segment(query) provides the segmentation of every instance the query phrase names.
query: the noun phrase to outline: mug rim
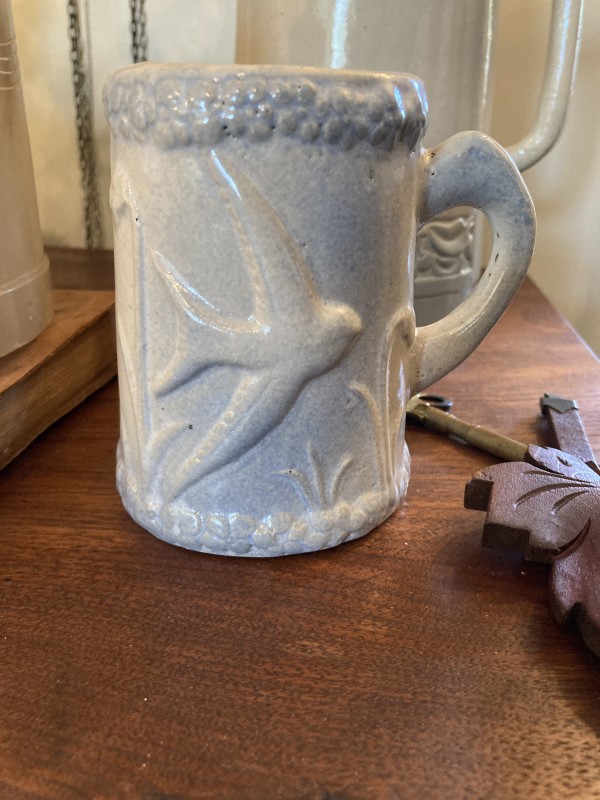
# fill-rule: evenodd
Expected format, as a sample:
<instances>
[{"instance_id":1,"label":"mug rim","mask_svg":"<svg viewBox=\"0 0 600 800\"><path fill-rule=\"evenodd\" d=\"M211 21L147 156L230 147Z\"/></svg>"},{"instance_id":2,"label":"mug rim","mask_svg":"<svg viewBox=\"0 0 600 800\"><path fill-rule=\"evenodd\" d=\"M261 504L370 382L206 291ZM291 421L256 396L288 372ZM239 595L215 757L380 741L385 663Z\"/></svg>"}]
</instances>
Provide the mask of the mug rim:
<instances>
[{"instance_id":1,"label":"mug rim","mask_svg":"<svg viewBox=\"0 0 600 800\"><path fill-rule=\"evenodd\" d=\"M366 143L380 149L392 150L401 140L414 151L428 128L428 106L425 88L421 79L409 73L375 72L303 66L144 62L119 69L108 77L103 92L105 110L114 138L143 142L151 141L161 149L192 145L213 145L225 137L242 138L258 142L280 135L309 143L340 144L343 150Z\"/></svg>"},{"instance_id":2,"label":"mug rim","mask_svg":"<svg viewBox=\"0 0 600 800\"><path fill-rule=\"evenodd\" d=\"M239 63L156 61L145 61L120 67L109 74L106 79L105 86L110 84L115 80L126 75L147 72L151 74L157 74L170 72L188 76L205 73L232 77L236 77L238 73L265 73L274 77L281 76L291 76L299 74L314 77L337 79L341 76L344 80L356 80L375 83L384 80L401 83L404 78L425 93L424 81L418 76L408 71L389 71L336 68L306 65L294 65L270 63L243 64Z\"/></svg>"}]
</instances>

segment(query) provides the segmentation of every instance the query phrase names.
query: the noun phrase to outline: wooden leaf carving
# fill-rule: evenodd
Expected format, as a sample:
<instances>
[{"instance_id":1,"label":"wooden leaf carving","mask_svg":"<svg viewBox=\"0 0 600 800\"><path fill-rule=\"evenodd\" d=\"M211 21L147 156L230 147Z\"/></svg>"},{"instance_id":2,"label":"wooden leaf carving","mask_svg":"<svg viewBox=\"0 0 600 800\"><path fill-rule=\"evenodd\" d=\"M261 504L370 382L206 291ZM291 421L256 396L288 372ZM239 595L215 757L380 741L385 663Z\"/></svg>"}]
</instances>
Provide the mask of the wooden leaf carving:
<instances>
[{"instance_id":1,"label":"wooden leaf carving","mask_svg":"<svg viewBox=\"0 0 600 800\"><path fill-rule=\"evenodd\" d=\"M465 490L465 507L487 511L483 532L483 546L520 551L527 559L553 564L551 579L552 607L557 620L562 623L573 617L589 646L600 656L600 473L595 465L590 466L576 457L559 450L531 445L528 449L525 461L498 464L480 471L468 483Z\"/></svg>"},{"instance_id":2,"label":"wooden leaf carving","mask_svg":"<svg viewBox=\"0 0 600 800\"><path fill-rule=\"evenodd\" d=\"M499 464L479 471L465 487L465 507L488 511L483 531L483 545L489 547L521 551L527 559L550 563L575 540L590 518L600 514L600 475L589 466L575 457L558 450L533 445L528 448L525 461Z\"/></svg>"}]
</instances>

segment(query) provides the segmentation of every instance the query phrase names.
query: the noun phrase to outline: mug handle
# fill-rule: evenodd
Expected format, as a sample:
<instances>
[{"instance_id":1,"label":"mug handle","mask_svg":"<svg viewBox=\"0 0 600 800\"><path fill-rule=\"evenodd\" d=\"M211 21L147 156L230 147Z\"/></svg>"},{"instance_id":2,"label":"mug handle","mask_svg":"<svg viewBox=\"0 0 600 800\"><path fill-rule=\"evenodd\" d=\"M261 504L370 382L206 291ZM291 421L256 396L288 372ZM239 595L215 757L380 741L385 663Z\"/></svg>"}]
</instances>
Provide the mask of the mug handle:
<instances>
[{"instance_id":1,"label":"mug handle","mask_svg":"<svg viewBox=\"0 0 600 800\"><path fill-rule=\"evenodd\" d=\"M455 206L470 206L486 214L492 231L492 251L486 269L471 295L439 322L416 328L414 343L411 350L413 370L410 391L415 393L424 389L458 365L473 351L495 324L516 292L525 276L532 256L535 234L535 213L529 193L515 165L504 149L490 137L477 132L462 132L448 139L434 149L421 151L424 181L423 200L419 223L420 227L434 216Z\"/></svg>"},{"instance_id":2,"label":"mug handle","mask_svg":"<svg viewBox=\"0 0 600 800\"><path fill-rule=\"evenodd\" d=\"M571 93L581 35L583 0L554 0L547 54L537 116L532 128L528 134L507 150L521 171L528 169L546 155L556 142L563 126Z\"/></svg>"}]
</instances>

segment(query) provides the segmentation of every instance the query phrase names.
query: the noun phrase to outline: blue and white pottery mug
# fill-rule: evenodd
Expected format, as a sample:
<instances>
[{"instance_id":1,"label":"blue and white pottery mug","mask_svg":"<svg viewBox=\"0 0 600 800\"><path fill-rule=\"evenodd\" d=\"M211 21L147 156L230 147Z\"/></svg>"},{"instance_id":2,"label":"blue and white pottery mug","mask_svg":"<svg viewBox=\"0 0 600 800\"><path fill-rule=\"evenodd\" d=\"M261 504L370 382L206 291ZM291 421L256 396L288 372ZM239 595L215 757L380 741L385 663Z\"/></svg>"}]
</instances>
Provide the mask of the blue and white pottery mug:
<instances>
[{"instance_id":1,"label":"blue and white pottery mug","mask_svg":"<svg viewBox=\"0 0 600 800\"><path fill-rule=\"evenodd\" d=\"M498 319L522 281L532 253L535 223L531 201L517 169L499 145L481 133L459 133L431 151L420 147L427 121L427 101L422 83L413 76L305 68L142 64L114 73L105 87L105 104L112 132L112 205L114 217L121 426L117 473L119 489L127 510L139 524L165 540L197 551L240 556L277 556L327 548L367 534L395 510L406 491L410 461L404 442L405 405L409 396L434 382L469 355ZM471 296L443 320L422 328L415 327L413 296L415 238L421 224L453 206L473 206L488 215L494 244L486 274Z\"/></svg>"}]
</instances>

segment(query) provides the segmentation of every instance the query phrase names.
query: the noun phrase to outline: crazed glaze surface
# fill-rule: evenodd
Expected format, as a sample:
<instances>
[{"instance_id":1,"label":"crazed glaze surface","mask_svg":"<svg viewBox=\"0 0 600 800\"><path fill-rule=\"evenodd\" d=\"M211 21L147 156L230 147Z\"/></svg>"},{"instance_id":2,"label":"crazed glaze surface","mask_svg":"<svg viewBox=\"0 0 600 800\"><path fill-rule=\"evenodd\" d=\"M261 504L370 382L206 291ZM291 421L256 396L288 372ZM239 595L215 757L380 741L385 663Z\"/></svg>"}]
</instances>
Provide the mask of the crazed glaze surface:
<instances>
[{"instance_id":1,"label":"crazed glaze surface","mask_svg":"<svg viewBox=\"0 0 600 800\"><path fill-rule=\"evenodd\" d=\"M112 206L114 215L121 416L117 482L126 507L138 522L159 537L188 548L229 555L275 556L330 547L370 532L397 507L406 490L410 463L403 436L405 402L415 382L450 368L489 329L491 314L483 315L468 339L440 356L435 341L428 358L429 333L417 338L411 301L413 257L418 211L423 201L424 160L418 143L425 128L426 100L420 83L412 77L266 68L216 68L146 65L117 72L106 89L105 100L113 134ZM445 185L451 192L456 176Z\"/></svg>"}]
</instances>

